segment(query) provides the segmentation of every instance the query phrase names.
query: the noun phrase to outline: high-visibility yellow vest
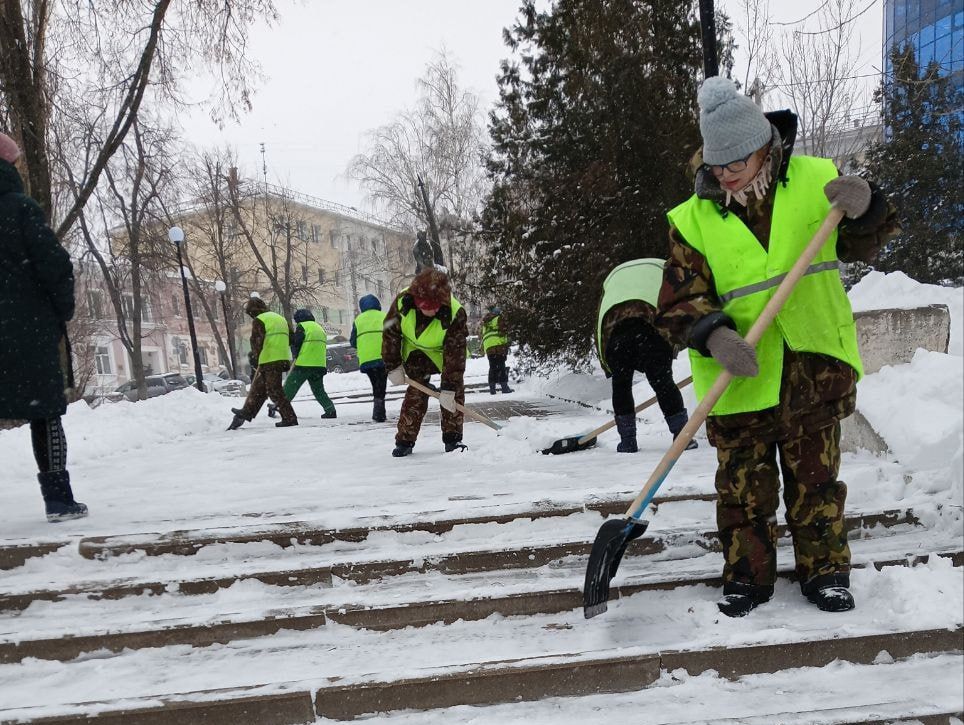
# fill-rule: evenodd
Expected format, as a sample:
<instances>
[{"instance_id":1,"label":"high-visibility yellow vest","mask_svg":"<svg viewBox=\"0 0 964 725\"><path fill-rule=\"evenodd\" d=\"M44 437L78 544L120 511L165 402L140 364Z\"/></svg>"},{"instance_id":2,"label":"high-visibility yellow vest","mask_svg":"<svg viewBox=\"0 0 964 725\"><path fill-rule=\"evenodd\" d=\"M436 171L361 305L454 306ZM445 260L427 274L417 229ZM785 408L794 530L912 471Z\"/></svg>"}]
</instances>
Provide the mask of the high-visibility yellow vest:
<instances>
[{"instance_id":1,"label":"high-visibility yellow vest","mask_svg":"<svg viewBox=\"0 0 964 725\"><path fill-rule=\"evenodd\" d=\"M376 309L371 309L361 313L356 317L354 322L356 334L356 347L359 365L371 362L381 360L382 338L384 322L386 313Z\"/></svg>"},{"instance_id":2,"label":"high-visibility yellow vest","mask_svg":"<svg viewBox=\"0 0 964 725\"><path fill-rule=\"evenodd\" d=\"M786 185L777 181L768 250L734 213L723 216L715 203L694 196L669 212L669 219L685 240L707 259L724 313L734 320L739 334L744 337L828 213L830 205L823 192L824 185L839 174L829 159L802 156L790 158ZM755 349L760 373L754 378L735 377L710 414L723 415L761 410L778 405L785 345L794 351L825 354L853 366L859 377L863 375L852 311L840 278L836 248L837 234L834 230ZM690 349L694 385L698 398L702 398L723 368L713 359Z\"/></svg>"},{"instance_id":3,"label":"high-visibility yellow vest","mask_svg":"<svg viewBox=\"0 0 964 725\"><path fill-rule=\"evenodd\" d=\"M508 345L508 337L499 333L499 325L500 315L497 315L483 325L482 333L483 331L482 341L483 351L486 352L492 347Z\"/></svg>"},{"instance_id":4,"label":"high-visibility yellow vest","mask_svg":"<svg viewBox=\"0 0 964 725\"><path fill-rule=\"evenodd\" d=\"M304 331L304 338L295 363L299 367L327 367L326 353L327 349L327 333L318 322L309 320L297 323Z\"/></svg>"},{"instance_id":5,"label":"high-visibility yellow vest","mask_svg":"<svg viewBox=\"0 0 964 725\"><path fill-rule=\"evenodd\" d=\"M660 289L662 283L665 261L661 259L645 258L626 262L613 269L603 283L603 292L597 315L596 342L598 356L604 370L610 371L604 355L602 335L602 328L605 315L616 305L632 300L641 300L656 308Z\"/></svg>"},{"instance_id":6,"label":"high-visibility yellow vest","mask_svg":"<svg viewBox=\"0 0 964 725\"><path fill-rule=\"evenodd\" d=\"M258 365L283 360L291 360L291 355L289 347L289 326L287 320L281 315L275 312L268 311L256 316L265 326L265 337L258 361Z\"/></svg>"},{"instance_id":7,"label":"high-visibility yellow vest","mask_svg":"<svg viewBox=\"0 0 964 725\"><path fill-rule=\"evenodd\" d=\"M414 350L418 350L426 354L440 373L444 365L443 347L446 333L437 317L432 319L420 335L416 335L416 311L414 307L406 313L402 315L402 295L399 296L398 307L401 318L402 346L402 357L404 362ZM451 295L449 303L452 321L461 308L461 304Z\"/></svg>"}]
</instances>

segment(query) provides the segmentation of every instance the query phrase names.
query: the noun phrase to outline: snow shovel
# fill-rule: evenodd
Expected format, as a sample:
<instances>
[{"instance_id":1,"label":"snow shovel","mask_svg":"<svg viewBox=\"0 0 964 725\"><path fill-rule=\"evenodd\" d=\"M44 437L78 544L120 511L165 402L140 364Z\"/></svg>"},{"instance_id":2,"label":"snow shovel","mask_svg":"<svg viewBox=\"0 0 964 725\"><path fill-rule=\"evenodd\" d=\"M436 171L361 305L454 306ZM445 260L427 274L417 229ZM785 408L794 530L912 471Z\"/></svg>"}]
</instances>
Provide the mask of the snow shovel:
<instances>
[{"instance_id":1,"label":"snow shovel","mask_svg":"<svg viewBox=\"0 0 964 725\"><path fill-rule=\"evenodd\" d=\"M542 454L563 454L595 447L597 436L610 429L616 425L615 420L611 419L606 423L591 431L581 436L573 436L556 440L551 447L542 450ZM638 413L657 402L657 398L655 396L635 406L634 413ZM676 384L678 389L682 389L692 382L692 377L688 377Z\"/></svg>"},{"instance_id":2,"label":"snow shovel","mask_svg":"<svg viewBox=\"0 0 964 725\"><path fill-rule=\"evenodd\" d=\"M487 417L469 408L463 406L456 402L455 405L457 410L481 423L486 425L496 431L501 431L502 427ZM439 393L433 389L426 386L410 378L406 377L406 384L434 398L439 399Z\"/></svg>"},{"instance_id":3,"label":"snow shovel","mask_svg":"<svg viewBox=\"0 0 964 725\"><path fill-rule=\"evenodd\" d=\"M585 618L589 619L606 611L610 585L629 542L645 533L648 524L641 517L660 486L667 477L685 448L731 381L732 375L723 369L678 436L658 464L641 491L628 508L625 519L616 519L605 522L599 530L593 543L586 572L583 596ZM795 285L806 272L811 263L843 216L843 212L832 206L824 221L792 268L780 283L776 291L746 335L745 341L755 347L792 292Z\"/></svg>"}]
</instances>

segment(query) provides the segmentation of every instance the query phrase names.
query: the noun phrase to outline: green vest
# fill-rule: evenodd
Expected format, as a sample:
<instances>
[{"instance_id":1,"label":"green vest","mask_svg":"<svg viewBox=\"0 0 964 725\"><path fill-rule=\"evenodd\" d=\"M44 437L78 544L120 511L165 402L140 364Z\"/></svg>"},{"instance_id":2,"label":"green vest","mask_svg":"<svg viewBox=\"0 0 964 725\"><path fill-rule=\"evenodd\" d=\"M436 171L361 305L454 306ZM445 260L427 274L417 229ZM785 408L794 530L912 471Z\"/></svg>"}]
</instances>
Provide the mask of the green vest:
<instances>
[{"instance_id":1,"label":"green vest","mask_svg":"<svg viewBox=\"0 0 964 725\"><path fill-rule=\"evenodd\" d=\"M354 322L356 334L356 347L359 365L362 365L369 362L381 360L382 337L384 321L386 313L376 309L371 309L361 313L356 317Z\"/></svg>"},{"instance_id":2,"label":"green vest","mask_svg":"<svg viewBox=\"0 0 964 725\"><path fill-rule=\"evenodd\" d=\"M420 335L415 335L416 323L416 310L413 308L401 316L402 348L402 357L405 362L412 351L418 350L426 354L440 373L443 369L444 364L443 347L446 333L437 317L431 321ZM449 304L453 321L462 305L451 295ZM400 295L398 303L399 314L401 312L403 295Z\"/></svg>"},{"instance_id":3,"label":"green vest","mask_svg":"<svg viewBox=\"0 0 964 725\"><path fill-rule=\"evenodd\" d=\"M689 244L707 259L724 312L735 321L739 334L744 337L828 213L830 206L822 190L825 184L839 175L831 160L802 156L791 158L787 174L788 184L777 182L768 250L764 248L747 227L732 212L724 217L715 203L693 197L669 212L669 219ZM824 354L850 364L861 378L863 374L856 338L856 327L848 298L841 283L836 249L837 233L835 229L802 277L784 306L756 347L759 373L755 378L735 377L710 413L717 416L760 410L776 406L779 401L785 345L794 351ZM723 369L715 360L690 350L695 391L701 399Z\"/></svg>"},{"instance_id":4,"label":"green vest","mask_svg":"<svg viewBox=\"0 0 964 725\"><path fill-rule=\"evenodd\" d=\"M258 360L258 365L283 360L291 360L291 355L289 347L289 327L285 318L281 315L272 311L268 311L256 316L265 326L265 339Z\"/></svg>"},{"instance_id":5,"label":"green vest","mask_svg":"<svg viewBox=\"0 0 964 725\"><path fill-rule=\"evenodd\" d=\"M483 325L482 333L483 331L482 341L483 351L486 352L492 347L508 345L508 337L499 334L498 325L500 318L499 314Z\"/></svg>"},{"instance_id":6,"label":"green vest","mask_svg":"<svg viewBox=\"0 0 964 725\"><path fill-rule=\"evenodd\" d=\"M605 371L609 371L604 355L602 335L602 328L605 315L616 305L632 300L640 300L649 304L655 308L658 306L658 297L663 278L664 260L651 258L627 261L613 269L603 283L603 293L600 303L597 318L596 343L598 357Z\"/></svg>"},{"instance_id":7,"label":"green vest","mask_svg":"<svg viewBox=\"0 0 964 725\"><path fill-rule=\"evenodd\" d=\"M327 334L323 327L315 321L308 321L296 323L304 330L304 339L294 365L301 367L327 367L326 353L327 349Z\"/></svg>"}]
</instances>

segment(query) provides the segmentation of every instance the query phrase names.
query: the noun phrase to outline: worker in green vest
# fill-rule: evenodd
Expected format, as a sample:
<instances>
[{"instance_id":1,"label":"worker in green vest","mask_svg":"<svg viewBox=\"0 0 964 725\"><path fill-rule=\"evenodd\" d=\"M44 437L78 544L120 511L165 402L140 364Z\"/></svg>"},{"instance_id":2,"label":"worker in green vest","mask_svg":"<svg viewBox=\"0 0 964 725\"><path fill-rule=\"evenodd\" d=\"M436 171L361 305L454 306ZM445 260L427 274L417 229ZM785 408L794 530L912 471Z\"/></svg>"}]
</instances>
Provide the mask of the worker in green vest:
<instances>
[{"instance_id":1,"label":"worker in green vest","mask_svg":"<svg viewBox=\"0 0 964 725\"><path fill-rule=\"evenodd\" d=\"M452 294L447 274L436 268L428 268L416 275L409 287L401 291L388 310L385 318L382 349L382 358L388 371L388 379L394 385L405 385L406 377L429 386L431 375L441 374L439 398L443 444L446 452L466 450L462 441L463 415L455 406L464 404L464 373L466 357L467 319L466 312ZM393 456L402 458L412 453L428 403L426 394L410 386L407 390L400 413Z\"/></svg>"},{"instance_id":2,"label":"worker in green vest","mask_svg":"<svg viewBox=\"0 0 964 725\"><path fill-rule=\"evenodd\" d=\"M488 383L491 396L496 394L496 384L500 386L502 394L514 392L508 387L508 369L506 365L507 356L509 351L509 340L502 317L500 308L495 305L491 305L481 323L479 333L483 350L487 357L489 364Z\"/></svg>"},{"instance_id":3,"label":"worker in green vest","mask_svg":"<svg viewBox=\"0 0 964 725\"><path fill-rule=\"evenodd\" d=\"M387 372L381 356L385 314L381 309L380 300L374 295L368 294L359 299L360 314L355 317L350 337L350 343L357 351L360 371L369 377L373 393L373 411L372 420L376 422L386 421L385 399L387 382Z\"/></svg>"},{"instance_id":4,"label":"worker in green vest","mask_svg":"<svg viewBox=\"0 0 964 725\"><path fill-rule=\"evenodd\" d=\"M252 297L245 304L244 311L252 320L249 360L254 371L248 394L243 407L231 409L234 416L228 430L234 430L253 420L268 397L281 413L281 421L274 425L278 427L296 426L299 422L289 400L285 397L282 381L283 373L290 369L291 357L289 346L290 329L287 321L282 315L268 310L266 303L259 297Z\"/></svg>"},{"instance_id":5,"label":"worker in green vest","mask_svg":"<svg viewBox=\"0 0 964 725\"><path fill-rule=\"evenodd\" d=\"M618 265L605 279L597 317L596 343L599 360L607 377L611 377L613 394L612 401L615 421L620 438L616 452L634 453L638 451L633 380L636 371L643 373L654 393L674 440L689 419L680 391L673 380L672 363L676 353L653 327L659 290L662 283L664 259L637 259ZM697 448L697 441L691 439L686 450Z\"/></svg>"},{"instance_id":6,"label":"worker in green vest","mask_svg":"<svg viewBox=\"0 0 964 725\"><path fill-rule=\"evenodd\" d=\"M844 519L846 485L838 479L840 463L840 421L854 411L857 381L862 373L851 309L839 276L839 261L872 260L879 249L899 229L895 211L878 187L857 176L840 176L831 160L792 154L798 119L789 110L765 113L727 79L716 77L705 80L698 95L703 148L693 164L696 194L669 212L671 246L660 295L657 325L673 345L689 347L695 391L701 398L724 368L736 377L710 413L706 426L709 442L717 448L717 526L724 554L723 595L717 606L727 616L743 616L772 596L776 573L777 513L782 472L787 525L793 539L797 578L805 597L823 611L840 612L856 606L849 590L850 553ZM834 204L846 217L824 246L755 350L742 339Z\"/></svg>"},{"instance_id":7,"label":"worker in green vest","mask_svg":"<svg viewBox=\"0 0 964 725\"><path fill-rule=\"evenodd\" d=\"M307 381L315 398L324 410L322 419L333 419L337 417L335 406L325 391L324 378L327 372L327 334L308 309L299 309L294 312L295 330L291 337L290 344L294 365L284 382L283 391L287 400L293 401L303 384ZM268 416L274 418L277 410L274 404L268 403Z\"/></svg>"}]
</instances>

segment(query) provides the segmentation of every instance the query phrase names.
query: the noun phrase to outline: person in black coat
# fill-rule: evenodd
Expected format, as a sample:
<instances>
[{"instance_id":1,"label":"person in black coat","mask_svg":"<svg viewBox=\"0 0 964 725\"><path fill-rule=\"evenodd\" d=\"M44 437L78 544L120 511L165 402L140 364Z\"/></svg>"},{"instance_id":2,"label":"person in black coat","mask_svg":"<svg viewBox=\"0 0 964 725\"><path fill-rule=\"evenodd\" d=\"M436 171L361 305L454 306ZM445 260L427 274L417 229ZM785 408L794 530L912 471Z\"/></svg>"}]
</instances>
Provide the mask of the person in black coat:
<instances>
[{"instance_id":1,"label":"person in black coat","mask_svg":"<svg viewBox=\"0 0 964 725\"><path fill-rule=\"evenodd\" d=\"M22 179L14 164L21 154L17 144L6 134L0 133L0 372L0 429L29 420L34 455L39 469L38 478L45 503L47 520L53 522L87 516L87 506L74 500L66 467L66 441L60 417L66 412L65 373L61 365L61 344L65 344L66 323L74 313L74 280L71 259L47 224L40 206L25 193Z\"/></svg>"}]
</instances>

